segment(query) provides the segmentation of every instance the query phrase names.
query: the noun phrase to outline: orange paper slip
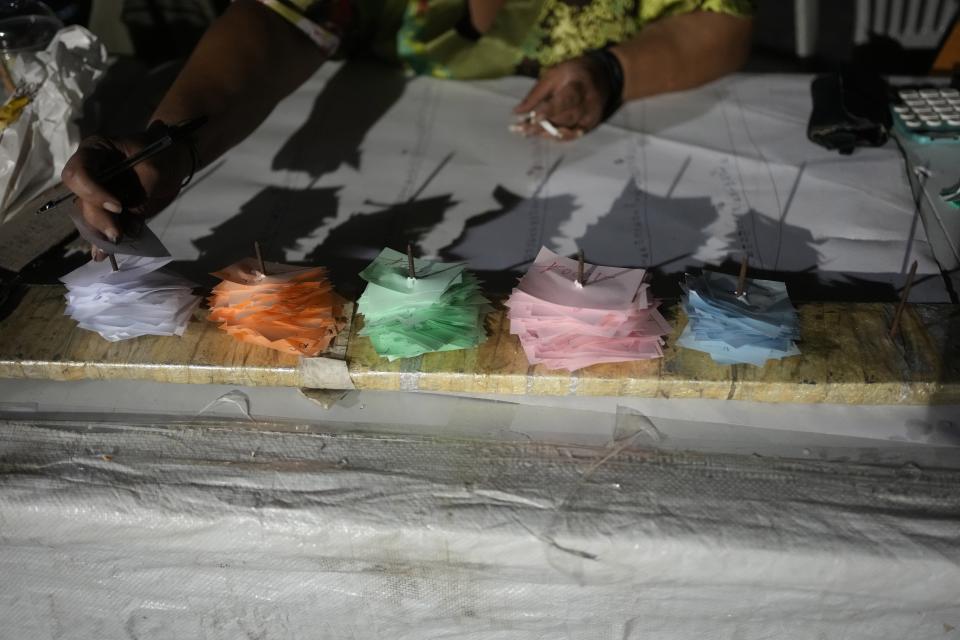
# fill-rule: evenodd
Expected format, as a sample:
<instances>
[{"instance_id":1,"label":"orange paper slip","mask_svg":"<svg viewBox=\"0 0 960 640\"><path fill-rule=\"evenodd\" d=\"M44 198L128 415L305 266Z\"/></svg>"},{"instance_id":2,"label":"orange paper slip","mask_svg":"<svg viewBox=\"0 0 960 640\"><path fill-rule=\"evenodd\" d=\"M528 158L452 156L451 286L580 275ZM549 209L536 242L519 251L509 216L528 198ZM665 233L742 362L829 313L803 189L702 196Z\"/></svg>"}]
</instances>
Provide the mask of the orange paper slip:
<instances>
[{"instance_id":1,"label":"orange paper slip","mask_svg":"<svg viewBox=\"0 0 960 640\"><path fill-rule=\"evenodd\" d=\"M326 276L326 270L320 267L303 267L274 263L264 263L268 275L261 273L256 258L246 258L213 274L223 280L213 290L208 300L211 311L208 319L218 323L220 328L239 341L257 345L296 355L314 356L326 350L337 334L345 325L343 314L343 299L335 293Z\"/></svg>"}]
</instances>

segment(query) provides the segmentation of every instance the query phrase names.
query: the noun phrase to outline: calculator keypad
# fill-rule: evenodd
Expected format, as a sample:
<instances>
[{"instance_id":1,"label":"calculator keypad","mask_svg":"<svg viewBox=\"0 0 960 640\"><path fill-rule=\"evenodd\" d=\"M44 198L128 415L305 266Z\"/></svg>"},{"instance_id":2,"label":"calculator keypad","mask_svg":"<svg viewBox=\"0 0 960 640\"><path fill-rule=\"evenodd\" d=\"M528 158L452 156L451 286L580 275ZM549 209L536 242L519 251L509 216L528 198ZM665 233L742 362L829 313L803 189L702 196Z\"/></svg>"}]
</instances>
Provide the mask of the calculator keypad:
<instances>
[{"instance_id":1,"label":"calculator keypad","mask_svg":"<svg viewBox=\"0 0 960 640\"><path fill-rule=\"evenodd\" d=\"M953 88L922 87L917 89L903 89L898 92L900 101L893 106L893 112L907 130L918 133L960 133L960 90Z\"/></svg>"}]
</instances>

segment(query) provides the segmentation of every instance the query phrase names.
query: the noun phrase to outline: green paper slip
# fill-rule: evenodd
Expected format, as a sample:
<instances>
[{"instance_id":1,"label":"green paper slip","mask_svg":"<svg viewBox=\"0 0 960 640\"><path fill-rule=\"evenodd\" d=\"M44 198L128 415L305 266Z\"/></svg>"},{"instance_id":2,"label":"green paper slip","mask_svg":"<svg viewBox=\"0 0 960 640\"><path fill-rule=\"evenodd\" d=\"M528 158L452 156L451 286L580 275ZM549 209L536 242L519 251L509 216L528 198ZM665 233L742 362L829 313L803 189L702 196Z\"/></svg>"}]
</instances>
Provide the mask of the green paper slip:
<instances>
[{"instance_id":1,"label":"green paper slip","mask_svg":"<svg viewBox=\"0 0 960 640\"><path fill-rule=\"evenodd\" d=\"M365 315L371 316L392 315L402 310L420 307L427 307L439 303L445 291L423 291L415 290L408 293L402 293L370 282L366 288L361 299L367 310Z\"/></svg>"},{"instance_id":2,"label":"green paper slip","mask_svg":"<svg viewBox=\"0 0 960 640\"><path fill-rule=\"evenodd\" d=\"M408 257L404 254L386 247L359 275L368 282L401 293L414 293L441 292L447 289L463 272L465 268L464 263L446 263L414 258L416 276L415 280L408 277Z\"/></svg>"},{"instance_id":3,"label":"green paper slip","mask_svg":"<svg viewBox=\"0 0 960 640\"><path fill-rule=\"evenodd\" d=\"M357 304L364 317L364 327L359 334L369 337L378 354L391 360L413 357L426 353L474 347L486 338L483 322L485 315L492 307L480 291L480 282L459 263L443 263L426 260L414 261L418 277L415 281L407 278L407 256L386 248L360 275L370 282Z\"/></svg>"}]
</instances>

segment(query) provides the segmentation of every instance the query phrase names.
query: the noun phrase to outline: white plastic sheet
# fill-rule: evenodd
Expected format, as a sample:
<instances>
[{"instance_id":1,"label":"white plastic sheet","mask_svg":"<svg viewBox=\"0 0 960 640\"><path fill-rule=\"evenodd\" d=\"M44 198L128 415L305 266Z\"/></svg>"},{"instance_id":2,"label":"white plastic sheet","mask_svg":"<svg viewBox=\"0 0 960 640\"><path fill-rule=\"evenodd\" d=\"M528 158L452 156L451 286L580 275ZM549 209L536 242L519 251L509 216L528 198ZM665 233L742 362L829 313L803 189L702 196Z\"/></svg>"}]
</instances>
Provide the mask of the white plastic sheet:
<instances>
[{"instance_id":1,"label":"white plastic sheet","mask_svg":"<svg viewBox=\"0 0 960 640\"><path fill-rule=\"evenodd\" d=\"M635 449L648 441L631 435L605 449L356 436L158 427L119 428L6 423L0 451L0 575L0 636L14 638L353 638L588 639L941 638L960 625L960 506L956 472L809 462L800 464L750 456L668 454Z\"/></svg>"},{"instance_id":2,"label":"white plastic sheet","mask_svg":"<svg viewBox=\"0 0 960 640\"><path fill-rule=\"evenodd\" d=\"M18 85L32 87L35 93L31 102L16 121L0 134L0 221L19 212L23 205L47 188L57 183L64 165L80 141L80 134L76 121L82 113L84 100L90 96L107 66L107 52L93 34L79 26L71 26L59 31L45 50L33 55L19 57L11 71Z\"/></svg>"}]
</instances>

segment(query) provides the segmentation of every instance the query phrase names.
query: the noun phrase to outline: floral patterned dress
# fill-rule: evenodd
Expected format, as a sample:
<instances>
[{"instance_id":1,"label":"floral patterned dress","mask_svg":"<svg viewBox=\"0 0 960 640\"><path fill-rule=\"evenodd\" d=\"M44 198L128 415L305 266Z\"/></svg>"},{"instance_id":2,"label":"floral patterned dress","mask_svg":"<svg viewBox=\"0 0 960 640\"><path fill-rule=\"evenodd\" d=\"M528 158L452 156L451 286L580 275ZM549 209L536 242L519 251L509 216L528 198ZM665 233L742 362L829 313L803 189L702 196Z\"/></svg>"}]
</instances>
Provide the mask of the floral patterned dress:
<instances>
[{"instance_id":1,"label":"floral patterned dress","mask_svg":"<svg viewBox=\"0 0 960 640\"><path fill-rule=\"evenodd\" d=\"M333 56L341 56L365 48L384 58L401 62L414 73L447 78L485 78L516 74L536 75L539 69L582 55L586 51L627 40L649 23L668 16L697 11L711 11L746 17L752 14L756 0L506 0L489 31L481 36L463 28L465 18L469 21L466 0L258 0L288 20Z\"/></svg>"}]
</instances>

